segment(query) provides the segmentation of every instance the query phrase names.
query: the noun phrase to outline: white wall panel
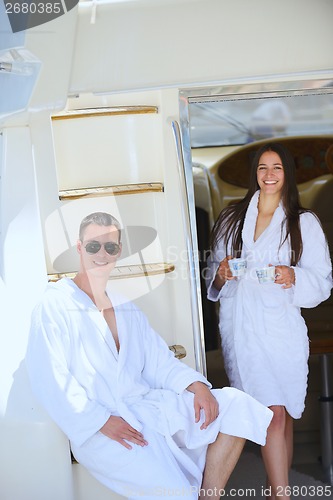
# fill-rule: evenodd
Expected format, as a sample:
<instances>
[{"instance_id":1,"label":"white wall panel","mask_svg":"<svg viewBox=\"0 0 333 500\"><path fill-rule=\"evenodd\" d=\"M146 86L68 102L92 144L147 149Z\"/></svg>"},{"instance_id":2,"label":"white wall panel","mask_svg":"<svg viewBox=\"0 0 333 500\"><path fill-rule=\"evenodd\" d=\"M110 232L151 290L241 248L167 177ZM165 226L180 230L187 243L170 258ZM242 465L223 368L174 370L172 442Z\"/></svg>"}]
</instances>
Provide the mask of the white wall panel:
<instances>
[{"instance_id":1,"label":"white wall panel","mask_svg":"<svg viewBox=\"0 0 333 500\"><path fill-rule=\"evenodd\" d=\"M70 189L84 187L106 186L120 184L144 182L163 182L162 165L162 159L160 153L161 136L159 130L161 118L156 114L137 115L106 116L57 120L52 121L56 154L59 189Z\"/></svg>"},{"instance_id":2,"label":"white wall panel","mask_svg":"<svg viewBox=\"0 0 333 500\"><path fill-rule=\"evenodd\" d=\"M143 0L123 2L102 2L97 4L95 24L91 22L91 13L96 4L92 2L80 2L79 15L70 87L72 93L85 91L108 92L155 88L199 85L232 79L330 69L333 65L333 32L332 28L333 4L332 0L257 0L253 1L245 0Z\"/></svg>"},{"instance_id":3,"label":"white wall panel","mask_svg":"<svg viewBox=\"0 0 333 500\"><path fill-rule=\"evenodd\" d=\"M18 127L3 130L3 150L0 158L1 172L1 235L2 259L0 287L1 318L0 339L0 492L1 500L60 500L72 500L71 468L68 443L61 432L44 412L40 409L31 392L24 361L29 332L31 312L46 285L45 264L35 181L34 157L29 127Z\"/></svg>"}]
</instances>

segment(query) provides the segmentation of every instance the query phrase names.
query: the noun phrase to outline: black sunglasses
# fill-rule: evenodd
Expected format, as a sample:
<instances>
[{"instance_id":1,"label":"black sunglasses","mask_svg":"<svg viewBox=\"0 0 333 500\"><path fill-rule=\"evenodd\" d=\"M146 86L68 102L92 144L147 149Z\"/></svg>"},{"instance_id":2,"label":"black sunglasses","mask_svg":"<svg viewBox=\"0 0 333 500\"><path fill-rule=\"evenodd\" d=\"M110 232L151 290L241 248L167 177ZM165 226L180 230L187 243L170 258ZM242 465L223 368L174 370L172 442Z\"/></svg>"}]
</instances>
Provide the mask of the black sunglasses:
<instances>
[{"instance_id":1,"label":"black sunglasses","mask_svg":"<svg viewBox=\"0 0 333 500\"><path fill-rule=\"evenodd\" d=\"M109 255L116 255L118 254L120 249L120 245L114 242L108 242L101 244L100 242L96 241L90 241L84 247L87 253L91 254L95 254L100 250L103 245L105 250Z\"/></svg>"}]
</instances>

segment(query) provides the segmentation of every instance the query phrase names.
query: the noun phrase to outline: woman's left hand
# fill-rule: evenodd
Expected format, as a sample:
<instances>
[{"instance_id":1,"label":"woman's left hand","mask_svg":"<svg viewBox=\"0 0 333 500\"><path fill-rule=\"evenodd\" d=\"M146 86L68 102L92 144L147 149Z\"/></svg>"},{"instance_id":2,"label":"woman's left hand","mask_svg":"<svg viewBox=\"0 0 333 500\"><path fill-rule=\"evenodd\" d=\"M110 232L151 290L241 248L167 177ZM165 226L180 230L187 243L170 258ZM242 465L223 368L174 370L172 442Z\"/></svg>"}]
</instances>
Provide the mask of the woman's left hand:
<instances>
[{"instance_id":1,"label":"woman's left hand","mask_svg":"<svg viewBox=\"0 0 333 500\"><path fill-rule=\"evenodd\" d=\"M279 266L275 266L275 283L282 285L283 285L282 288L287 289L287 288L291 288L295 283L295 273L293 268L287 266L281 265L277 265Z\"/></svg>"}]
</instances>

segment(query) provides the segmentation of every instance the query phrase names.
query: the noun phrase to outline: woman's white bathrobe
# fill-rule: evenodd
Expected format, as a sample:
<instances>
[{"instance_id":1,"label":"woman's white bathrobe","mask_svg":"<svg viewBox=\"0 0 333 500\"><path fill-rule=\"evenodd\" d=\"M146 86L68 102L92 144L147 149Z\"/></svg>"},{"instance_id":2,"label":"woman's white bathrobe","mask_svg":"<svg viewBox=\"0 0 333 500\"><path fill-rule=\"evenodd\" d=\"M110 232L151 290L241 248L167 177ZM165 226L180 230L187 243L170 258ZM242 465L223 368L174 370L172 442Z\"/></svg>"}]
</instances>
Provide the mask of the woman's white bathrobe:
<instances>
[{"instance_id":1,"label":"woman's white bathrobe","mask_svg":"<svg viewBox=\"0 0 333 500\"><path fill-rule=\"evenodd\" d=\"M219 263L226 256L225 243L220 241L210 260L207 276L208 299L220 302L220 320L219 324L226 369L231 386L243 390L265 405L284 405L292 418L300 418L303 411L307 385L309 345L306 326L299 308L314 307L329 297L332 286L331 263L326 238L316 217L311 213L303 213L300 217L303 251L300 261L294 269L296 281L291 289L283 289L281 285L273 283L259 284L255 269L269 265L290 265L290 247L287 241L279 249L281 238L281 227L285 214L281 203L275 212L270 224L258 239L254 243L254 236L258 210L259 191L257 191L250 202L245 219L242 233L243 247L241 256L247 260L247 271L244 277L226 282L220 291L214 288L213 283ZM228 249L228 255L233 253Z\"/></svg>"},{"instance_id":2,"label":"woman's white bathrobe","mask_svg":"<svg viewBox=\"0 0 333 500\"><path fill-rule=\"evenodd\" d=\"M66 277L55 284L49 284L41 304L34 311L26 361L33 389L42 404L71 441L72 450L77 460L109 488L127 497L160 498L163 490L169 489L173 496L188 496L196 499L204 467L207 445L215 440L219 431L233 435L241 436L263 444L272 413L252 398L234 389L213 390L220 406L220 416L205 430L199 430L201 423L194 423L193 394L184 389L196 380L209 385L204 377L175 358L163 340L152 329L143 313L131 303L110 295L115 310L120 346L118 353L111 333L103 317L88 296ZM135 445L129 450L98 431L111 415L119 415L143 434L149 444L145 448Z\"/></svg>"}]
</instances>

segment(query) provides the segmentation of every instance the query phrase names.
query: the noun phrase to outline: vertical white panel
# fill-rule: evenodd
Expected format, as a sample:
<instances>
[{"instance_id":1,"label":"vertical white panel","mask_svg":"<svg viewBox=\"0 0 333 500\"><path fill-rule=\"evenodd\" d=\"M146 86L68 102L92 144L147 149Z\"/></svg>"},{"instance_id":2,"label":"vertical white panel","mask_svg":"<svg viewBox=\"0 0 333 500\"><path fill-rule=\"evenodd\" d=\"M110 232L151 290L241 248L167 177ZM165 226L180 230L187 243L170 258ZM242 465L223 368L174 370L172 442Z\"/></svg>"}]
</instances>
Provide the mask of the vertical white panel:
<instances>
[{"instance_id":1,"label":"vertical white panel","mask_svg":"<svg viewBox=\"0 0 333 500\"><path fill-rule=\"evenodd\" d=\"M31 393L24 362L29 331L31 311L41 294L46 284L45 263L36 192L33 153L29 127L5 129L3 133L0 161L1 167L1 266L0 293L1 315L0 340L0 411L1 415L0 428L0 500L72 500L71 467L67 439L38 407Z\"/></svg>"}]
</instances>

